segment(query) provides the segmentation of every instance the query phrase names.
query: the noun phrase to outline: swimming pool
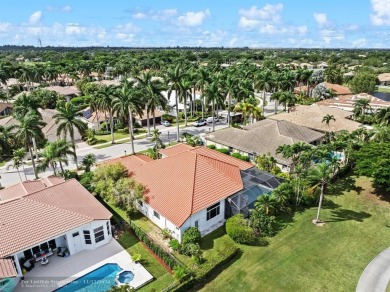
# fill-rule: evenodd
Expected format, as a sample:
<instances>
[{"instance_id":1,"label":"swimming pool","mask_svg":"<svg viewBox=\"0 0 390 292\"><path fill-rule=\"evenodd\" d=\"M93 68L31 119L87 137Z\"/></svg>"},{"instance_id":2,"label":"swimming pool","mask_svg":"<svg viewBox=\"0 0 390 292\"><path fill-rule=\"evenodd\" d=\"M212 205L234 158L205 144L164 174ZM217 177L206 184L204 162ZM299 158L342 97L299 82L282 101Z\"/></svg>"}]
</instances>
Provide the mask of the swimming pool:
<instances>
[{"instance_id":1,"label":"swimming pool","mask_svg":"<svg viewBox=\"0 0 390 292\"><path fill-rule=\"evenodd\" d=\"M112 287L116 285L115 279L118 273L122 270L120 266L116 264L105 264L97 269L79 278L60 288L54 291L58 292L76 292L74 291L83 292L102 292L109 291Z\"/></svg>"}]
</instances>

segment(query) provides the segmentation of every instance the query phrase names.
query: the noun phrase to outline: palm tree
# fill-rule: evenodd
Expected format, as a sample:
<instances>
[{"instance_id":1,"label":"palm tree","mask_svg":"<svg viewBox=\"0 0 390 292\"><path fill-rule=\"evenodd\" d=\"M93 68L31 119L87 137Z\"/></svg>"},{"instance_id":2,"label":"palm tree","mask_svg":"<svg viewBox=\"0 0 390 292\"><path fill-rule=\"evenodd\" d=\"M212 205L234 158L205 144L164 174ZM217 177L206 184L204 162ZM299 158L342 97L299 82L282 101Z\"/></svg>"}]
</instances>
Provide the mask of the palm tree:
<instances>
[{"instance_id":1,"label":"palm tree","mask_svg":"<svg viewBox=\"0 0 390 292\"><path fill-rule=\"evenodd\" d=\"M375 119L378 124L386 126L390 125L390 107L386 107L388 108L383 108L379 110L376 114Z\"/></svg>"},{"instance_id":2,"label":"palm tree","mask_svg":"<svg viewBox=\"0 0 390 292\"><path fill-rule=\"evenodd\" d=\"M153 129L152 135L151 142L154 143L154 148L157 152L160 149L165 147L165 146L160 137L161 132L157 129L155 129L154 131Z\"/></svg>"},{"instance_id":3,"label":"palm tree","mask_svg":"<svg viewBox=\"0 0 390 292\"><path fill-rule=\"evenodd\" d=\"M231 124L231 118L230 114L231 110L231 100L232 98L235 94L237 90L238 84L238 80L234 75L234 73L231 69L230 71L226 71L226 73L222 81L222 85L226 93L226 96L228 100L228 114L227 119L228 125L230 128Z\"/></svg>"},{"instance_id":4,"label":"palm tree","mask_svg":"<svg viewBox=\"0 0 390 292\"><path fill-rule=\"evenodd\" d=\"M14 134L13 132L16 127L15 125L6 126L0 125L0 149L2 153L2 155L6 154L10 154L10 152L14 144Z\"/></svg>"},{"instance_id":5,"label":"palm tree","mask_svg":"<svg viewBox=\"0 0 390 292\"><path fill-rule=\"evenodd\" d=\"M133 136L134 138L133 127L133 114L138 114L141 118L143 114L143 105L141 96L138 90L134 86L134 82L130 82L126 80L122 85L120 89L117 91L116 96L113 101L113 109L118 113L118 117L120 116L124 117L128 117L129 132L131 145L131 154L135 154Z\"/></svg>"},{"instance_id":6,"label":"palm tree","mask_svg":"<svg viewBox=\"0 0 390 292\"><path fill-rule=\"evenodd\" d=\"M205 91L205 95L207 99L207 104L211 103L212 115L213 118L212 123L212 130L214 133L215 129L215 105L223 103L224 96L223 95L220 90L218 86L218 82L217 81L213 81L212 83L206 86Z\"/></svg>"},{"instance_id":7,"label":"palm tree","mask_svg":"<svg viewBox=\"0 0 390 292\"><path fill-rule=\"evenodd\" d=\"M247 122L247 117L249 117L251 112L251 110L253 106L252 104L243 102L240 102L239 104L238 102L233 110L236 114L236 112L241 112L242 116L242 123L244 126Z\"/></svg>"},{"instance_id":8,"label":"palm tree","mask_svg":"<svg viewBox=\"0 0 390 292\"><path fill-rule=\"evenodd\" d=\"M168 97L169 99L173 91L175 91L175 98L176 116L177 138L178 143L179 141L179 114L178 101L179 97L182 93L184 90L183 85L183 81L187 76L182 67L181 64L177 64L175 68L169 68L166 72L165 76L167 84L168 90ZM186 104L183 106L186 107Z\"/></svg>"},{"instance_id":9,"label":"palm tree","mask_svg":"<svg viewBox=\"0 0 390 292\"><path fill-rule=\"evenodd\" d=\"M318 208L317 215L314 223L318 223L319 221L320 212L323 200L324 194L324 189L326 185L329 181L331 177L332 172L331 167L329 163L323 162L310 169L308 175L307 179L312 185L311 190L314 190L318 187L320 187L320 195Z\"/></svg>"},{"instance_id":10,"label":"palm tree","mask_svg":"<svg viewBox=\"0 0 390 292\"><path fill-rule=\"evenodd\" d=\"M42 154L42 160L40 165L38 166L38 170L43 172L44 171L50 166L53 170L55 177L57 174L56 170L57 166L58 154L55 143L53 142L48 142L44 148L41 154Z\"/></svg>"},{"instance_id":11,"label":"palm tree","mask_svg":"<svg viewBox=\"0 0 390 292\"><path fill-rule=\"evenodd\" d=\"M268 215L271 211L271 214L277 207L277 203L275 199L272 195L264 194L260 196L259 196L256 201L254 205L257 210L260 211L261 211Z\"/></svg>"},{"instance_id":12,"label":"palm tree","mask_svg":"<svg viewBox=\"0 0 390 292\"><path fill-rule=\"evenodd\" d=\"M331 120L336 121L335 117L334 116L334 115L327 114L323 117L322 121L324 124L325 122L327 126L330 127L329 125Z\"/></svg>"},{"instance_id":13,"label":"palm tree","mask_svg":"<svg viewBox=\"0 0 390 292\"><path fill-rule=\"evenodd\" d=\"M115 97L114 95L115 91L115 87L111 85L109 86L101 86L101 87L98 91L98 97L97 95L99 108L106 112L108 111L109 113L109 120L111 136L111 144L115 144L114 129L114 122L113 118L114 113L113 106L113 101Z\"/></svg>"},{"instance_id":14,"label":"palm tree","mask_svg":"<svg viewBox=\"0 0 390 292\"><path fill-rule=\"evenodd\" d=\"M13 115L17 118L21 118L25 116L28 112L32 112L40 117L41 115L38 110L41 106L41 100L35 95L29 95L23 94L19 96L18 96L13 105Z\"/></svg>"},{"instance_id":15,"label":"palm tree","mask_svg":"<svg viewBox=\"0 0 390 292\"><path fill-rule=\"evenodd\" d=\"M84 158L83 157L82 164L85 170L85 172L89 172L92 166L94 166L96 163L96 159L95 155L91 154L87 154Z\"/></svg>"},{"instance_id":16,"label":"palm tree","mask_svg":"<svg viewBox=\"0 0 390 292\"><path fill-rule=\"evenodd\" d=\"M287 91L282 91L280 94L278 101L284 105L284 110L287 111L289 106L294 106L297 99L295 95L291 92Z\"/></svg>"},{"instance_id":17,"label":"palm tree","mask_svg":"<svg viewBox=\"0 0 390 292\"><path fill-rule=\"evenodd\" d=\"M353 105L354 108L353 111L355 115L355 117L359 117L364 115L368 112L367 111L371 109L370 104L370 100L365 98L363 98L355 101Z\"/></svg>"},{"instance_id":18,"label":"palm tree","mask_svg":"<svg viewBox=\"0 0 390 292\"><path fill-rule=\"evenodd\" d=\"M371 141L380 142L390 142L390 127L386 126L382 126L374 125L372 129L369 132L370 139Z\"/></svg>"},{"instance_id":19,"label":"palm tree","mask_svg":"<svg viewBox=\"0 0 390 292\"><path fill-rule=\"evenodd\" d=\"M33 139L44 140L44 136L42 132L42 128L46 125L45 124L38 115L30 112L25 116L19 119L19 125L15 128L17 128L15 135L16 139L25 145L25 146L29 151L35 176L38 180L38 173L36 167L31 145Z\"/></svg>"},{"instance_id":20,"label":"palm tree","mask_svg":"<svg viewBox=\"0 0 390 292\"><path fill-rule=\"evenodd\" d=\"M23 169L24 175L26 180L27 180L26 173L25 174L24 164L25 164L23 160L25 156L26 152L24 148L20 148L13 151L13 163L12 167L16 168L19 175L21 183L22 182L22 178L19 170L21 166ZM7 171L10 166L11 165L7 166Z\"/></svg>"},{"instance_id":21,"label":"palm tree","mask_svg":"<svg viewBox=\"0 0 390 292\"><path fill-rule=\"evenodd\" d=\"M254 87L259 91L263 91L263 98L262 107L263 113L265 108L266 100L266 93L271 91L273 87L273 80L272 71L268 69L266 69L257 74L257 80L256 78Z\"/></svg>"},{"instance_id":22,"label":"palm tree","mask_svg":"<svg viewBox=\"0 0 390 292\"><path fill-rule=\"evenodd\" d=\"M57 153L57 162L59 163L62 175L64 175L64 171L63 164L68 165L68 156L76 157L75 156L75 151L74 153L72 144L63 139L59 140L57 140L53 142L55 149Z\"/></svg>"},{"instance_id":23,"label":"palm tree","mask_svg":"<svg viewBox=\"0 0 390 292\"><path fill-rule=\"evenodd\" d=\"M211 77L209 71L208 71L204 68L200 68L198 71L197 77L197 81L195 84L196 89L200 90L201 94L202 114L202 119L204 119L204 110L205 105L204 94L205 89L207 84L211 83Z\"/></svg>"},{"instance_id":24,"label":"palm tree","mask_svg":"<svg viewBox=\"0 0 390 292\"><path fill-rule=\"evenodd\" d=\"M78 117L79 110L71 103L67 102L63 107L58 108L58 113L53 116L53 118L58 126L57 131L57 137L63 135L65 141L69 134L72 144L76 166L78 169L75 140L74 135L75 129L82 135L87 131L87 125L80 119Z\"/></svg>"}]
</instances>

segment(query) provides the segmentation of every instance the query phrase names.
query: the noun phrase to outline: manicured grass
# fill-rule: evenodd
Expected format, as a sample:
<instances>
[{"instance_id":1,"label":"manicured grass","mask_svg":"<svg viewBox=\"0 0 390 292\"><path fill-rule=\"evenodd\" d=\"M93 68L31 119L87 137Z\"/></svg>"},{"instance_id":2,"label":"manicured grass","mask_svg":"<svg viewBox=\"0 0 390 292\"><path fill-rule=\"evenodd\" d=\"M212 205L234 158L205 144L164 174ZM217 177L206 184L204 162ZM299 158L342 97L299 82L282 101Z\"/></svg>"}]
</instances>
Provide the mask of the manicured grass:
<instances>
[{"instance_id":1,"label":"manicured grass","mask_svg":"<svg viewBox=\"0 0 390 292\"><path fill-rule=\"evenodd\" d=\"M380 92L386 93L390 93L390 88L381 87L377 87L377 91Z\"/></svg>"},{"instance_id":2,"label":"manicured grass","mask_svg":"<svg viewBox=\"0 0 390 292\"><path fill-rule=\"evenodd\" d=\"M98 141L99 139L99 143L110 142L111 142L111 134L107 134L109 135L95 135L95 137ZM114 132L114 136L115 140L126 138L129 138L129 134L128 133L118 132Z\"/></svg>"},{"instance_id":3,"label":"manicured grass","mask_svg":"<svg viewBox=\"0 0 390 292\"><path fill-rule=\"evenodd\" d=\"M132 234L126 232L119 238L118 242L128 251L130 255L137 254L141 254L141 264L151 273L154 278L154 281L148 284L139 290L137 291L153 291L154 288L156 291L160 291L174 282L173 276L157 261L155 257L151 255L144 245ZM104 205L108 207L114 216L117 221L121 219L128 222L128 218L125 211L115 206L111 203L103 202Z\"/></svg>"},{"instance_id":4,"label":"manicured grass","mask_svg":"<svg viewBox=\"0 0 390 292\"><path fill-rule=\"evenodd\" d=\"M333 185L326 196L324 208L321 213L321 219L327 223L322 227L317 227L312 224L312 220L315 216L317 208L311 208L290 218L286 217L278 221L286 227L270 240L267 247L240 246L243 253L239 258L213 280L203 287L204 291L338 291L355 291L357 283L366 265L380 252L389 247L390 229L390 220L389 203L378 199L373 193L370 180L363 177L358 178L351 176Z\"/></svg>"},{"instance_id":5,"label":"manicured grass","mask_svg":"<svg viewBox=\"0 0 390 292\"><path fill-rule=\"evenodd\" d=\"M6 160L0 161L0 167L4 166L5 164L11 160L12 159L4 159Z\"/></svg>"}]
</instances>

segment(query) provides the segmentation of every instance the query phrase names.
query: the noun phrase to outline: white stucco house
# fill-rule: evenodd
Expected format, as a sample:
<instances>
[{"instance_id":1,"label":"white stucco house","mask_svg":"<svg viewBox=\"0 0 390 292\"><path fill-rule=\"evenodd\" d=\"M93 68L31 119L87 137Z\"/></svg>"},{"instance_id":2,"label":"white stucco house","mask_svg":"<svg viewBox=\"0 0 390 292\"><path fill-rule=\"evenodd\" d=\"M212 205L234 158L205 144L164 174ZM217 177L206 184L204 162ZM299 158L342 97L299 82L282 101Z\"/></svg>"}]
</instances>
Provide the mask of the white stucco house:
<instances>
[{"instance_id":1,"label":"white stucco house","mask_svg":"<svg viewBox=\"0 0 390 292\"><path fill-rule=\"evenodd\" d=\"M160 228L169 230L172 237L177 239L181 242L183 234L189 227L197 227L203 236L223 225L227 217L240 212L247 213L248 206L256 200L259 195L270 192L275 186L266 181L274 176L264 173L263 178L258 178L258 183L252 180L253 175L257 175L261 172L256 170L252 164L221 153L204 147L191 147L185 144L177 144L177 145L161 150L162 159L152 160L144 155L137 155L121 157L107 162L108 164L121 163L129 170L129 175L145 186L146 190L143 200L138 201L138 209L156 225ZM250 199L246 192L251 189Z\"/></svg>"},{"instance_id":2,"label":"white stucco house","mask_svg":"<svg viewBox=\"0 0 390 292\"><path fill-rule=\"evenodd\" d=\"M0 191L0 233L1 237L0 244L0 282L7 280L8 284L17 284L23 275L34 267L33 262L41 261L46 257L50 262L50 256L56 256L68 257L85 250L93 250L110 242L112 238L110 219L112 215L103 205L75 179L65 181L61 178L55 177L50 177L35 181L27 181L7 188Z\"/></svg>"}]
</instances>

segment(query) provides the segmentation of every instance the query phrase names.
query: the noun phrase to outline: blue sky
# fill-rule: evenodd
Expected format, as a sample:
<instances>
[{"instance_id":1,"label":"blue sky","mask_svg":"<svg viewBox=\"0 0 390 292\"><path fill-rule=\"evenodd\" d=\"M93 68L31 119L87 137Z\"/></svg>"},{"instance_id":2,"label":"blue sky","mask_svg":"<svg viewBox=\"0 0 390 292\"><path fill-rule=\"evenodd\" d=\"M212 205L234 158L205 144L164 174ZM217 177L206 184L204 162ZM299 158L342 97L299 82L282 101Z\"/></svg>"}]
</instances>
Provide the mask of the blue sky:
<instances>
[{"instance_id":1,"label":"blue sky","mask_svg":"<svg viewBox=\"0 0 390 292\"><path fill-rule=\"evenodd\" d=\"M178 46L273 47L390 48L390 0L281 0L277 1L223 0L198 0L194 1L152 0L137 1L129 0L94 1L90 0L62 0L58 1L40 0L11 0L2 2L0 13L0 45L8 44L23 45L37 45L37 39L41 38L43 46Z\"/></svg>"}]
</instances>

